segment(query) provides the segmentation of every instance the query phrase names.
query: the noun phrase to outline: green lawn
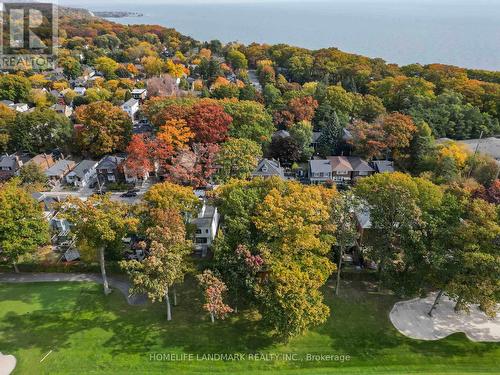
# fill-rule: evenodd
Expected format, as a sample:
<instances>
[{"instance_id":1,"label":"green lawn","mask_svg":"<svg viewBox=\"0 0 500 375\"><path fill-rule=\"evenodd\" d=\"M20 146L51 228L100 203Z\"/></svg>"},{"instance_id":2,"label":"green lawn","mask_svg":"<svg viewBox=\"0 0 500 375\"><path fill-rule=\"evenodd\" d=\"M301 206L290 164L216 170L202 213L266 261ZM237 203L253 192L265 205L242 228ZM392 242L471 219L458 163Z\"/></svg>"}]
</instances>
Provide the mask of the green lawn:
<instances>
[{"instance_id":1,"label":"green lawn","mask_svg":"<svg viewBox=\"0 0 500 375\"><path fill-rule=\"evenodd\" d=\"M180 305L174 308L172 322L166 322L164 305L129 306L122 295L116 292L106 298L102 295L100 286L92 283L36 283L32 284L0 284L0 352L15 354L18 360L17 374L196 374L255 374L268 373L293 374L388 374L423 373L427 374L500 373L500 344L469 342L463 334L456 334L440 341L428 342L405 338L394 329L388 319L388 312L395 301L394 297L366 292L360 284L345 286L341 298L332 298L332 288L324 288L328 303L333 311L327 323L285 345L274 343L253 316L235 317L212 325L201 311L199 295L191 284L182 289ZM257 360L207 361L196 359L207 353L250 353L287 354L295 360ZM306 353L349 355L350 361L304 361ZM152 353L178 354L192 354L195 360L157 361L149 359ZM51 349L52 354L40 361Z\"/></svg>"}]
</instances>

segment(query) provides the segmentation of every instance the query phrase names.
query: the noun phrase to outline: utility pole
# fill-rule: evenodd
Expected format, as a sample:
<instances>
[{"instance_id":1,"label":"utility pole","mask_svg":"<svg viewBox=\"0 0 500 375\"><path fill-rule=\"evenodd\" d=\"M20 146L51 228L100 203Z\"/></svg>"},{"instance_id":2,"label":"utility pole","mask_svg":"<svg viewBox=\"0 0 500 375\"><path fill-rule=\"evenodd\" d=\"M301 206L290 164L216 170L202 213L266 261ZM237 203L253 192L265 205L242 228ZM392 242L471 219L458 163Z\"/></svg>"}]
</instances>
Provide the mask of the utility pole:
<instances>
[{"instance_id":1,"label":"utility pole","mask_svg":"<svg viewBox=\"0 0 500 375\"><path fill-rule=\"evenodd\" d=\"M466 177L470 178L471 175L474 167L476 156L478 152L479 146L482 139L483 133L483 131L481 131L480 136L477 143L471 160L471 164L469 169L468 176Z\"/></svg>"}]
</instances>

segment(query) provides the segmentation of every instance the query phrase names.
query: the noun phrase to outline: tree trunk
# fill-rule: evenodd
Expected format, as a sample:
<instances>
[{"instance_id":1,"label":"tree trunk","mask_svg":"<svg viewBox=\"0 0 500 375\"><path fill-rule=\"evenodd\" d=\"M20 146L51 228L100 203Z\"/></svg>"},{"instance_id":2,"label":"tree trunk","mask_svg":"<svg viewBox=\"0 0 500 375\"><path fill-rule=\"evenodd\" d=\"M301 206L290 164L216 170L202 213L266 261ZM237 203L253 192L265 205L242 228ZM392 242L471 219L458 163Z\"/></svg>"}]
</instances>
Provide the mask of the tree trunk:
<instances>
[{"instance_id":1,"label":"tree trunk","mask_svg":"<svg viewBox=\"0 0 500 375\"><path fill-rule=\"evenodd\" d=\"M383 260L381 260L378 265L378 271L377 269L378 277L378 284L377 288L378 292L381 292L382 286L382 280L383 264Z\"/></svg>"},{"instance_id":2,"label":"tree trunk","mask_svg":"<svg viewBox=\"0 0 500 375\"><path fill-rule=\"evenodd\" d=\"M215 323L215 317L213 312L210 312L211 322L214 323Z\"/></svg>"},{"instance_id":3,"label":"tree trunk","mask_svg":"<svg viewBox=\"0 0 500 375\"><path fill-rule=\"evenodd\" d=\"M339 295L340 281L341 271L343 252L344 254L344 247L342 246L340 246L340 251L338 263L337 272L337 279L336 284L335 295L337 296Z\"/></svg>"},{"instance_id":4,"label":"tree trunk","mask_svg":"<svg viewBox=\"0 0 500 375\"><path fill-rule=\"evenodd\" d=\"M15 271L15 273L19 273L20 272L16 262L13 262L13 267Z\"/></svg>"},{"instance_id":5,"label":"tree trunk","mask_svg":"<svg viewBox=\"0 0 500 375\"><path fill-rule=\"evenodd\" d=\"M434 302L431 308L428 313L428 316L431 317L432 317L432 313L435 308L436 308L439 301L443 293L443 290L440 290L436 297Z\"/></svg>"},{"instance_id":6,"label":"tree trunk","mask_svg":"<svg viewBox=\"0 0 500 375\"><path fill-rule=\"evenodd\" d=\"M176 288L174 285L173 290L173 305L176 306L177 306L177 297Z\"/></svg>"},{"instance_id":7,"label":"tree trunk","mask_svg":"<svg viewBox=\"0 0 500 375\"><path fill-rule=\"evenodd\" d=\"M166 288L165 295L165 301L167 305L167 320L170 321L172 320L171 309L170 301L169 297L169 293L168 288Z\"/></svg>"},{"instance_id":8,"label":"tree trunk","mask_svg":"<svg viewBox=\"0 0 500 375\"><path fill-rule=\"evenodd\" d=\"M106 274L105 266L104 247L101 246L99 249L99 259L101 271L103 282L104 294L107 295L111 293L111 288L110 290Z\"/></svg>"}]
</instances>

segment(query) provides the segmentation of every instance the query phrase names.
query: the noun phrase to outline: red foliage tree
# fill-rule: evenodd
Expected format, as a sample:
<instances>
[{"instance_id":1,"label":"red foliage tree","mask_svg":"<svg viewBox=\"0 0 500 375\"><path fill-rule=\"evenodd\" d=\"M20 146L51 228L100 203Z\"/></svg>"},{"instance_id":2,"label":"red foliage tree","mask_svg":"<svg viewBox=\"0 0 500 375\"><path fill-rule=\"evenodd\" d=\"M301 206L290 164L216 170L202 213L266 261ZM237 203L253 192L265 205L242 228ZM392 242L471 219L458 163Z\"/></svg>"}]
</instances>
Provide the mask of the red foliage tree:
<instances>
[{"instance_id":1,"label":"red foliage tree","mask_svg":"<svg viewBox=\"0 0 500 375\"><path fill-rule=\"evenodd\" d=\"M194 187L201 187L207 185L211 176L215 173L215 160L220 147L216 144L204 144L198 143L192 145L192 149L186 149L182 151L172 159L171 163L165 167L167 172L166 179L172 182L182 185L188 185Z\"/></svg>"},{"instance_id":2,"label":"red foliage tree","mask_svg":"<svg viewBox=\"0 0 500 375\"><path fill-rule=\"evenodd\" d=\"M231 307L225 304L223 300L223 294L227 291L227 287L223 281L222 281L209 270L205 270L202 274L197 276L199 282L204 289L205 301L203 307L210 315L212 323L214 323L216 319L223 319L234 310Z\"/></svg>"},{"instance_id":3,"label":"red foliage tree","mask_svg":"<svg viewBox=\"0 0 500 375\"><path fill-rule=\"evenodd\" d=\"M195 142L204 143L217 143L222 142L227 139L229 127L232 122L232 117L224 112L224 108L216 104L201 102L199 102L192 107L192 113L188 116L187 121L189 126L195 134Z\"/></svg>"}]
</instances>

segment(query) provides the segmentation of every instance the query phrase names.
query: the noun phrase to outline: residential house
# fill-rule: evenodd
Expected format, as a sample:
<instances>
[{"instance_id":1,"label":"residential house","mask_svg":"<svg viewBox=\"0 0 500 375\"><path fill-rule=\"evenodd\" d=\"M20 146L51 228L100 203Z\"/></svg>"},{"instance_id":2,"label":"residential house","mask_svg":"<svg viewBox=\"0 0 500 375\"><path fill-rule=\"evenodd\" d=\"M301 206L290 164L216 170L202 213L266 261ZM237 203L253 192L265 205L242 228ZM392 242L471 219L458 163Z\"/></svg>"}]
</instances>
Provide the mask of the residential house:
<instances>
[{"instance_id":1,"label":"residential house","mask_svg":"<svg viewBox=\"0 0 500 375\"><path fill-rule=\"evenodd\" d=\"M72 113L73 114L73 108L64 104L59 104L59 103L51 106L51 110L52 108L54 111L67 117L71 117Z\"/></svg>"},{"instance_id":2,"label":"residential house","mask_svg":"<svg viewBox=\"0 0 500 375\"><path fill-rule=\"evenodd\" d=\"M191 220L191 223L196 226L195 237L195 255L203 257L207 256L208 250L216 237L219 224L220 216L216 207L209 205L205 199L203 199L203 204L197 217Z\"/></svg>"},{"instance_id":3,"label":"residential house","mask_svg":"<svg viewBox=\"0 0 500 375\"><path fill-rule=\"evenodd\" d=\"M92 160L83 160L70 172L66 176L66 182L73 185L77 187L85 187L91 184L96 175L96 168L99 162Z\"/></svg>"},{"instance_id":4,"label":"residential house","mask_svg":"<svg viewBox=\"0 0 500 375\"><path fill-rule=\"evenodd\" d=\"M51 167L55 164L55 162L52 156L53 155L45 154L39 154L34 157L27 162L26 164L34 164L38 165L41 169L43 171L45 171Z\"/></svg>"},{"instance_id":5,"label":"residential house","mask_svg":"<svg viewBox=\"0 0 500 375\"><path fill-rule=\"evenodd\" d=\"M323 183L331 180L339 184L346 183L353 183L358 177L368 176L376 172L366 161L358 157L350 156L331 156L324 159L309 160L309 178L311 183Z\"/></svg>"},{"instance_id":6,"label":"residential house","mask_svg":"<svg viewBox=\"0 0 500 375\"><path fill-rule=\"evenodd\" d=\"M131 118L133 121L135 118L135 116L139 109L139 102L137 99L131 98L122 105L121 107Z\"/></svg>"},{"instance_id":7,"label":"residential house","mask_svg":"<svg viewBox=\"0 0 500 375\"><path fill-rule=\"evenodd\" d=\"M467 145L473 153L476 149L480 153L491 157L500 163L500 138L494 137L490 137L482 139L476 139L462 140L457 142Z\"/></svg>"},{"instance_id":8,"label":"residential house","mask_svg":"<svg viewBox=\"0 0 500 375\"><path fill-rule=\"evenodd\" d=\"M310 182L314 184L319 184L327 182L332 180L332 165L330 160L323 159L315 160L314 159L309 161L308 166L308 174Z\"/></svg>"},{"instance_id":9,"label":"residential house","mask_svg":"<svg viewBox=\"0 0 500 375\"><path fill-rule=\"evenodd\" d=\"M369 163L372 168L378 173L382 173L386 172L391 173L395 172L394 163L393 161L385 160L376 160Z\"/></svg>"},{"instance_id":10,"label":"residential house","mask_svg":"<svg viewBox=\"0 0 500 375\"><path fill-rule=\"evenodd\" d=\"M255 169L252 173L252 177L262 177L267 178L275 176L285 179L285 171L280 165L279 161L272 159L267 159L265 158L260 161Z\"/></svg>"},{"instance_id":11,"label":"residential house","mask_svg":"<svg viewBox=\"0 0 500 375\"><path fill-rule=\"evenodd\" d=\"M50 181L55 183L63 180L64 176L70 172L74 168L76 164L73 160L63 159L58 161L44 172Z\"/></svg>"},{"instance_id":12,"label":"residential house","mask_svg":"<svg viewBox=\"0 0 500 375\"><path fill-rule=\"evenodd\" d=\"M78 95L82 96L85 95L86 89L85 87L81 86L76 86L78 87L74 87L73 91Z\"/></svg>"},{"instance_id":13,"label":"residential house","mask_svg":"<svg viewBox=\"0 0 500 375\"><path fill-rule=\"evenodd\" d=\"M18 170L22 167L23 163L21 159L16 155L0 155L0 181L9 179L10 178L17 174Z\"/></svg>"},{"instance_id":14,"label":"residential house","mask_svg":"<svg viewBox=\"0 0 500 375\"><path fill-rule=\"evenodd\" d=\"M125 159L123 157L107 155L100 161L96 168L97 174L100 182L116 182L123 181L125 177L124 176L122 164Z\"/></svg>"},{"instance_id":15,"label":"residential house","mask_svg":"<svg viewBox=\"0 0 500 375\"><path fill-rule=\"evenodd\" d=\"M2 100L0 102L13 110L14 110L21 113L29 110L29 108L28 104L24 103L14 103L13 101L7 100Z\"/></svg>"},{"instance_id":16,"label":"residential house","mask_svg":"<svg viewBox=\"0 0 500 375\"><path fill-rule=\"evenodd\" d=\"M147 95L147 89L143 88L139 89L133 89L131 92L132 98L137 100L142 101L146 99Z\"/></svg>"}]
</instances>

